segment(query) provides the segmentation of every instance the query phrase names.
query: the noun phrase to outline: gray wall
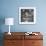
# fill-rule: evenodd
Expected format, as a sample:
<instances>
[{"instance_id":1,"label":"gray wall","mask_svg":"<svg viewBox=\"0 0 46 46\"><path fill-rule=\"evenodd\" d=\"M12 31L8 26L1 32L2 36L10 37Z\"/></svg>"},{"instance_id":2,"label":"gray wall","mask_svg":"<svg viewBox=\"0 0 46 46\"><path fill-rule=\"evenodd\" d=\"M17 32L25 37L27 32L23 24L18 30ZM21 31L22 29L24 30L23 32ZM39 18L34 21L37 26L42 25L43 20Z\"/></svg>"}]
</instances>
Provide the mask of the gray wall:
<instances>
[{"instance_id":1,"label":"gray wall","mask_svg":"<svg viewBox=\"0 0 46 46\"><path fill-rule=\"evenodd\" d=\"M4 18L9 17L13 17L15 19L15 23L14 26L11 27L11 31L36 31L45 32L46 30L46 25L45 27L46 23L46 20L45 22L46 18L46 0L1 0L1 8L0 6L1 10L0 18L2 18L6 17ZM20 25L19 22L19 7L36 7L36 21L37 19L36 24L32 25ZM1 28L2 32L8 31L8 26L6 25L2 25Z\"/></svg>"}]
</instances>

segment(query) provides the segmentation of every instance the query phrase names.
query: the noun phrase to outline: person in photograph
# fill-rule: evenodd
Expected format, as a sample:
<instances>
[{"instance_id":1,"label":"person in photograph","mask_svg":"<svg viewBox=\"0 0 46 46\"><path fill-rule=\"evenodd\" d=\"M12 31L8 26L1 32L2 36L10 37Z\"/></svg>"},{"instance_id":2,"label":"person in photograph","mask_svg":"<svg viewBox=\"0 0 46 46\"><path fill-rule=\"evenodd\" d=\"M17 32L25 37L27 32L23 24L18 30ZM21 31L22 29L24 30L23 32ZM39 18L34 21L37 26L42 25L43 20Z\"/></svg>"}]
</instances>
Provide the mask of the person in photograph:
<instances>
[{"instance_id":1,"label":"person in photograph","mask_svg":"<svg viewBox=\"0 0 46 46\"><path fill-rule=\"evenodd\" d=\"M33 10L27 9L23 10L21 11L23 11L21 15L22 17L21 18L22 22L33 22Z\"/></svg>"}]
</instances>

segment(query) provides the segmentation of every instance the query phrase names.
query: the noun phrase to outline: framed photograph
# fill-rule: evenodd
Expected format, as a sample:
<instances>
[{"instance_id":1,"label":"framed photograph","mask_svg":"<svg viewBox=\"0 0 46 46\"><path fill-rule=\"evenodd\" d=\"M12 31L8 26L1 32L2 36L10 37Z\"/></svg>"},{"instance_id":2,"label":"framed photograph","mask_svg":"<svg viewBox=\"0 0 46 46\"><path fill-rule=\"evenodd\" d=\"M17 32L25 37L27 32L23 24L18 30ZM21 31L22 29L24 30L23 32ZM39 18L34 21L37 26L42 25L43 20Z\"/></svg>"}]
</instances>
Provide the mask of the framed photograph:
<instances>
[{"instance_id":1,"label":"framed photograph","mask_svg":"<svg viewBox=\"0 0 46 46\"><path fill-rule=\"evenodd\" d=\"M34 7L19 7L19 24L35 24L36 22L36 8Z\"/></svg>"}]
</instances>

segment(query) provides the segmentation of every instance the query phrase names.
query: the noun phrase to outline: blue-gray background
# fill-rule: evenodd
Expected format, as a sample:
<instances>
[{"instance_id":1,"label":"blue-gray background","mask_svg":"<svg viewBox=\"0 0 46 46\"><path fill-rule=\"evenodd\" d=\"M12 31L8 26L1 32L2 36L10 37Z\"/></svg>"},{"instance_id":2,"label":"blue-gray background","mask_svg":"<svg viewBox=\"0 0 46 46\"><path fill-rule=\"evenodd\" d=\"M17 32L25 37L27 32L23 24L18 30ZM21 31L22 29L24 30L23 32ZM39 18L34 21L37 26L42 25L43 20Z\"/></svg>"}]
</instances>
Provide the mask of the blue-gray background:
<instances>
[{"instance_id":1,"label":"blue-gray background","mask_svg":"<svg viewBox=\"0 0 46 46\"><path fill-rule=\"evenodd\" d=\"M2 41L3 39L2 36L3 36L3 32L8 32L8 26L7 25L5 25L5 19L6 17L13 17L15 19L14 25L13 26L11 26L11 32L27 32L28 31L28 32L31 32L32 31L32 32L36 32L37 31L37 32L46 32L46 0L0 0L0 34L2 34L2 35L0 35L1 38L0 39ZM33 25L30 24L30 25L21 25L19 24L19 7L36 7L36 19L37 21L36 21L36 24L33 24ZM0 44L1 46L2 44ZM1 42L0 42L1 43Z\"/></svg>"}]
</instances>

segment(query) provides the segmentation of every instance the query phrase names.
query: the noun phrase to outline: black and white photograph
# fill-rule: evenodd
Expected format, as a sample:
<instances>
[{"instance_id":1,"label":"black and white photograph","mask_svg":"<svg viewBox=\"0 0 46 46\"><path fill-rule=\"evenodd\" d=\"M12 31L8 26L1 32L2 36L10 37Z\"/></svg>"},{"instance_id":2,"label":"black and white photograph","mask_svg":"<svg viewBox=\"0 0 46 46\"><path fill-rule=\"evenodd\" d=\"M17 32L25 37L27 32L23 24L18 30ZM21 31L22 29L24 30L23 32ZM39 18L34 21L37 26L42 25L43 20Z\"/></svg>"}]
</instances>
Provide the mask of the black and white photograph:
<instances>
[{"instance_id":1,"label":"black and white photograph","mask_svg":"<svg viewBox=\"0 0 46 46\"><path fill-rule=\"evenodd\" d=\"M34 7L20 7L19 10L19 24L35 24L36 22L36 8Z\"/></svg>"}]
</instances>

